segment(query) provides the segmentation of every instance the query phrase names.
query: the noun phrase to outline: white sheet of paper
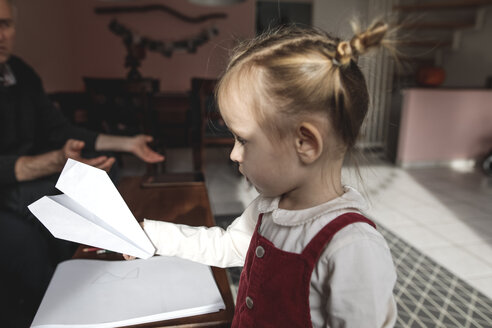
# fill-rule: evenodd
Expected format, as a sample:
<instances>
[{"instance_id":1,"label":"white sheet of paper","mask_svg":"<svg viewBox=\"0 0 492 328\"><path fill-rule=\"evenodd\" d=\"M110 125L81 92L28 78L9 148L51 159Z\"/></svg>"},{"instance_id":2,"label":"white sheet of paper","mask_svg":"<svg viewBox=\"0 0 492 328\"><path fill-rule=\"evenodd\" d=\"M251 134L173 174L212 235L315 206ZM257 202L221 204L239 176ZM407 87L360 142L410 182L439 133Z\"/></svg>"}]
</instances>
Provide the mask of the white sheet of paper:
<instances>
[{"instance_id":1,"label":"white sheet of paper","mask_svg":"<svg viewBox=\"0 0 492 328\"><path fill-rule=\"evenodd\" d=\"M106 172L100 169L69 159L66 164L57 182L56 187L65 194L54 196L45 196L28 206L31 211L55 237L106 249L143 258L150 258L155 252L155 248L141 228Z\"/></svg>"},{"instance_id":2,"label":"white sheet of paper","mask_svg":"<svg viewBox=\"0 0 492 328\"><path fill-rule=\"evenodd\" d=\"M157 256L148 260L118 261L85 260L79 259L62 262L57 268L32 324L32 327L47 328L67 326L80 328L85 327L98 328L131 325L215 312L226 308L209 266L174 257Z\"/></svg>"}]
</instances>

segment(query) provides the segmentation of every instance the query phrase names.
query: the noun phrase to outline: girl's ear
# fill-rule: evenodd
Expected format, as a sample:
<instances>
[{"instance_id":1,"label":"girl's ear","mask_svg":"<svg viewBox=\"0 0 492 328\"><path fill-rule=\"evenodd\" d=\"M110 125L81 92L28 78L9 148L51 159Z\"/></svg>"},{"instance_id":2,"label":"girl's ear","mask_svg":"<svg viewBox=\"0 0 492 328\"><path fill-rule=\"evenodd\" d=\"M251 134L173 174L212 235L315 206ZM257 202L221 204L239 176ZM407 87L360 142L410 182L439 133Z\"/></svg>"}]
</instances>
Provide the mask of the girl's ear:
<instances>
[{"instance_id":1,"label":"girl's ear","mask_svg":"<svg viewBox=\"0 0 492 328\"><path fill-rule=\"evenodd\" d=\"M312 124L307 122L302 122L298 127L296 131L295 141L296 149L298 155L301 161L305 164L309 164L313 162L320 157L323 147L323 139L321 134L318 128Z\"/></svg>"}]
</instances>

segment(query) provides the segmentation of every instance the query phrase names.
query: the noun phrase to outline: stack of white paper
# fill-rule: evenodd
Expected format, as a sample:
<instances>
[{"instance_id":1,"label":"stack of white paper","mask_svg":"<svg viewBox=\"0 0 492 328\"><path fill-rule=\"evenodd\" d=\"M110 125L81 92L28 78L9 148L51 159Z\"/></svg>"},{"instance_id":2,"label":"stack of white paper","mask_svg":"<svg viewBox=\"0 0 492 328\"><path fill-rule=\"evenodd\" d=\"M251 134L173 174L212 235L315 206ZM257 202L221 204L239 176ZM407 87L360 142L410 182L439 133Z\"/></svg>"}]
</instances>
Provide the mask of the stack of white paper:
<instances>
[{"instance_id":1,"label":"stack of white paper","mask_svg":"<svg viewBox=\"0 0 492 328\"><path fill-rule=\"evenodd\" d=\"M145 233L141 228L109 177L106 172L100 169L69 159L66 164L56 184L56 188L65 193L57 196L45 196L28 206L31 211L55 237L142 258L150 258L155 253L155 249Z\"/></svg>"},{"instance_id":2,"label":"stack of white paper","mask_svg":"<svg viewBox=\"0 0 492 328\"><path fill-rule=\"evenodd\" d=\"M118 327L215 312L226 308L213 277L210 267L197 263L173 257L157 256L147 260L116 261L84 260L80 259L63 262L58 266L33 322L32 327L54 328L65 327Z\"/></svg>"}]
</instances>

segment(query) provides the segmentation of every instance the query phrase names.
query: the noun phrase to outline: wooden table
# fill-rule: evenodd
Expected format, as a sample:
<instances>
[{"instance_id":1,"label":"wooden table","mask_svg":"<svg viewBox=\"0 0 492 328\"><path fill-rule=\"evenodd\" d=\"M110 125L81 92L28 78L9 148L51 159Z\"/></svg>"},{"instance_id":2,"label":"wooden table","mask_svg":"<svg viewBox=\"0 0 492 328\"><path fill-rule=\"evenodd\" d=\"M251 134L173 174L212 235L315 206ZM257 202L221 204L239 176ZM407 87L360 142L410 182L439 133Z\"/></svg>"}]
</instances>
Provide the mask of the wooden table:
<instances>
[{"instance_id":1,"label":"wooden table","mask_svg":"<svg viewBox=\"0 0 492 328\"><path fill-rule=\"evenodd\" d=\"M195 226L211 226L215 225L206 188L204 183L196 183L191 185L145 188L141 187L142 177L127 177L122 179L118 188L123 198L136 218L140 221L144 218L166 221ZM213 274L227 309L214 313L139 325L133 327L229 327L234 313L234 303L225 269L212 267ZM122 259L121 255L112 253L104 254L84 253L81 245L75 254L74 258L93 258L113 260Z\"/></svg>"}]
</instances>

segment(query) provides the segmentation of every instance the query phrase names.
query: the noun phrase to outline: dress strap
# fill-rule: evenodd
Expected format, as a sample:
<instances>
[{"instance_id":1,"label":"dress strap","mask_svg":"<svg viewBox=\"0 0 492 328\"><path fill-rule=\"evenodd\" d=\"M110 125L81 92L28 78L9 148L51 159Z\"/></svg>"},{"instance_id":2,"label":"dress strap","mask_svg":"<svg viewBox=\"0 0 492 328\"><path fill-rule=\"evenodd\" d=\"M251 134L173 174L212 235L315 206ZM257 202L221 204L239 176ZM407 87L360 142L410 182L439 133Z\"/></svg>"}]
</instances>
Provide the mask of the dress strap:
<instances>
[{"instance_id":1,"label":"dress strap","mask_svg":"<svg viewBox=\"0 0 492 328\"><path fill-rule=\"evenodd\" d=\"M262 220L264 213L260 213L258 217L257 223L255 228L255 232L259 232L259 230L261 226Z\"/></svg>"},{"instance_id":2,"label":"dress strap","mask_svg":"<svg viewBox=\"0 0 492 328\"><path fill-rule=\"evenodd\" d=\"M360 222L364 222L376 228L375 223L360 214L356 213L349 212L341 215L336 218L323 227L308 244L303 251L302 254L308 261L314 265L317 261L324 249L326 244L328 244L336 233L345 227L353 223Z\"/></svg>"}]
</instances>

